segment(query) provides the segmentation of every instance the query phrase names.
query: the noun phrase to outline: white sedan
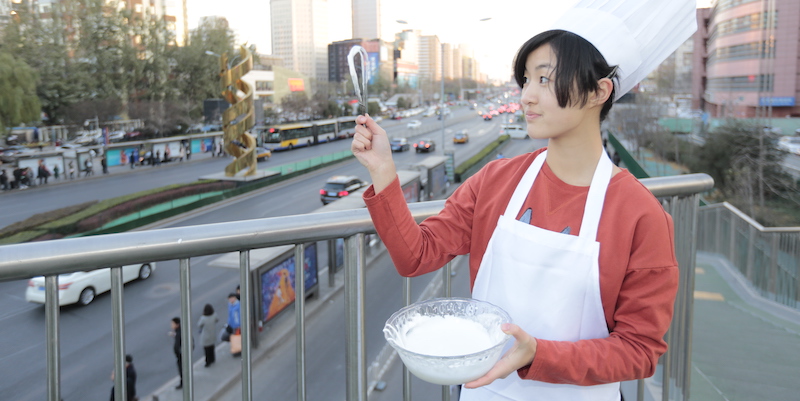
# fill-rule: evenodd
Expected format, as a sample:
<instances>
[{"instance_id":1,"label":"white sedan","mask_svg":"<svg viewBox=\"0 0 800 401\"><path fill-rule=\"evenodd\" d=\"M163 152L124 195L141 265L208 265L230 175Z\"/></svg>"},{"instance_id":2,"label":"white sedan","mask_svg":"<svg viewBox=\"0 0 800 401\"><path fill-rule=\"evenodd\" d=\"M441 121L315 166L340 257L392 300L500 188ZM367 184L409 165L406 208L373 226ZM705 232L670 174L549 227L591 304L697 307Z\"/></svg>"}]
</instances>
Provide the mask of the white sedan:
<instances>
[{"instance_id":1,"label":"white sedan","mask_svg":"<svg viewBox=\"0 0 800 401\"><path fill-rule=\"evenodd\" d=\"M111 285L110 268L104 268L86 272L82 271L60 275L58 281L59 289L58 293L60 306L78 303L84 306L92 302L97 295L110 291ZM136 279L145 280L150 277L156 267L155 262L138 265L131 265L123 266L123 282L127 283ZM38 276L29 280L25 297L27 302L45 304L45 280L43 276Z\"/></svg>"},{"instance_id":2,"label":"white sedan","mask_svg":"<svg viewBox=\"0 0 800 401\"><path fill-rule=\"evenodd\" d=\"M421 121L417 120L413 120L408 123L407 126L408 129L416 129L420 127L421 127Z\"/></svg>"}]
</instances>

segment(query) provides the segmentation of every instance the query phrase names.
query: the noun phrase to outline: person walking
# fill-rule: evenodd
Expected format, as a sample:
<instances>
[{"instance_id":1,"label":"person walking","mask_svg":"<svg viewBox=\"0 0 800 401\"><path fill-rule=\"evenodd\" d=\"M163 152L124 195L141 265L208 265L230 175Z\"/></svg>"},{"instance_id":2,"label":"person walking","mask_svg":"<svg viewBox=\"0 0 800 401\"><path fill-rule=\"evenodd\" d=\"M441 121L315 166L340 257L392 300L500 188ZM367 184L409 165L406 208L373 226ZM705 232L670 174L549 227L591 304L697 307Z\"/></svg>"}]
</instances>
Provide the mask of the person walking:
<instances>
[{"instance_id":1,"label":"person walking","mask_svg":"<svg viewBox=\"0 0 800 401\"><path fill-rule=\"evenodd\" d=\"M135 150L132 150L130 153L129 161L130 167L130 169L134 169L136 163Z\"/></svg>"},{"instance_id":2,"label":"person walking","mask_svg":"<svg viewBox=\"0 0 800 401\"><path fill-rule=\"evenodd\" d=\"M241 332L240 328L241 324L240 309L240 303L236 293L230 293L228 296L229 305L228 306L228 315L227 330L230 335L229 339L231 347L231 353L233 356L237 356L241 355Z\"/></svg>"},{"instance_id":3,"label":"person walking","mask_svg":"<svg viewBox=\"0 0 800 401\"><path fill-rule=\"evenodd\" d=\"M173 317L171 321L171 330L168 334L174 338L173 347L173 351L176 358L177 366L180 380L178 386L177 384L176 389L181 389L183 384L182 369L181 337L180 330L181 321L179 317Z\"/></svg>"},{"instance_id":4,"label":"person walking","mask_svg":"<svg viewBox=\"0 0 800 401\"><path fill-rule=\"evenodd\" d=\"M107 161L107 159L105 155L103 155L101 159L102 172L104 175L109 173Z\"/></svg>"},{"instance_id":5,"label":"person walking","mask_svg":"<svg viewBox=\"0 0 800 401\"><path fill-rule=\"evenodd\" d=\"M75 168L73 160L68 163L69 171L69 176L70 180L74 179L75 177Z\"/></svg>"},{"instance_id":6,"label":"person walking","mask_svg":"<svg viewBox=\"0 0 800 401\"><path fill-rule=\"evenodd\" d=\"M84 173L84 177L88 177L93 174L93 164L91 160L91 158L87 158L84 162L84 168L85 166Z\"/></svg>"},{"instance_id":7,"label":"person walking","mask_svg":"<svg viewBox=\"0 0 800 401\"><path fill-rule=\"evenodd\" d=\"M204 349L206 361L204 366L207 367L215 362L216 325L219 320L213 308L210 304L205 304L202 317L200 319L198 324L200 337L200 340Z\"/></svg>"},{"instance_id":8,"label":"person walking","mask_svg":"<svg viewBox=\"0 0 800 401\"><path fill-rule=\"evenodd\" d=\"M46 184L47 184L48 178L50 176L50 172L48 168L46 166L43 159L40 159L38 163L38 167L37 174L39 182L39 185Z\"/></svg>"},{"instance_id":9,"label":"person walking","mask_svg":"<svg viewBox=\"0 0 800 401\"><path fill-rule=\"evenodd\" d=\"M136 386L137 374L133 362L132 356L128 353L125 358L126 363L125 368L126 393L125 400L128 401L135 401L139 399L136 396ZM110 401L115 401L115 389L112 385ZM112 370L111 375L111 381L115 381L115 370Z\"/></svg>"},{"instance_id":10,"label":"person walking","mask_svg":"<svg viewBox=\"0 0 800 401\"><path fill-rule=\"evenodd\" d=\"M53 172L54 178L57 182L59 179L60 169L58 164L57 163L54 167Z\"/></svg>"}]
</instances>

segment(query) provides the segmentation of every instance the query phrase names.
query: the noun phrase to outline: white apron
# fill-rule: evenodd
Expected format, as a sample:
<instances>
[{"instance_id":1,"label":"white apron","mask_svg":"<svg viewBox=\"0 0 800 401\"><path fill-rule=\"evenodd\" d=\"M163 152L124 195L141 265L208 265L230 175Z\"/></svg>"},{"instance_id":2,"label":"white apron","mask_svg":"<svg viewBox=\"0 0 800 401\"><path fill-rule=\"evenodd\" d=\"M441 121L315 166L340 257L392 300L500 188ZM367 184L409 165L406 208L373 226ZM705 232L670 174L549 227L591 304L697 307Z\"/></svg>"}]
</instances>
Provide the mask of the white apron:
<instances>
[{"instance_id":1,"label":"white apron","mask_svg":"<svg viewBox=\"0 0 800 401\"><path fill-rule=\"evenodd\" d=\"M516 324L533 337L548 340L572 341L609 337L601 301L599 282L599 243L595 240L606 192L613 167L605 152L601 156L589 190L579 236L569 235L543 229L514 219L525 200L546 158L546 151L538 155L519 183L489 242L476 278L472 294L473 298L484 300L499 306L508 312ZM620 401L619 383L588 386L549 383L522 379L513 371L509 376L477 389L462 389L460 401L516 400L571 401Z\"/></svg>"}]
</instances>

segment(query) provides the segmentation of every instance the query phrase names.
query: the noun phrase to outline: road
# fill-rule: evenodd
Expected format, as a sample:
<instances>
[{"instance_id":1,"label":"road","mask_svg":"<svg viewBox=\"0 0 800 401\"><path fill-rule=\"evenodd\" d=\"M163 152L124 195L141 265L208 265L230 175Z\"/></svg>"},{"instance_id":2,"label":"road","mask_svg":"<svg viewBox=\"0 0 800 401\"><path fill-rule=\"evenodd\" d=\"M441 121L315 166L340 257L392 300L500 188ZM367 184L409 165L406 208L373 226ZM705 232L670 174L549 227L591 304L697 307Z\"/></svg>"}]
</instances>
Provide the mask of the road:
<instances>
[{"instance_id":1,"label":"road","mask_svg":"<svg viewBox=\"0 0 800 401\"><path fill-rule=\"evenodd\" d=\"M177 375L168 332L170 319L180 314L179 287L177 261L159 261L155 273L146 282L133 282L125 287L126 350L132 354L139 374L137 388L139 394L149 394ZM45 398L44 307L24 302L25 281L0 282L0 376L0 400L40 400ZM64 401L106 399L109 395L112 354L110 297L105 293L87 307L63 307L61 315L61 351L62 393ZM265 217L304 214L320 208L318 190L329 175L354 174L367 178L365 169L354 160L310 173L241 197L161 227L185 226ZM84 201L89 197L109 197L176 182L190 181L201 175L220 171L226 160L210 159L172 167L146 168L128 174L77 181L73 183L2 195L5 206L7 198L24 204L33 214ZM192 269L193 325L197 320L204 304L210 303L223 321L227 316L225 296L238 285L238 271L209 266L215 255L191 259ZM397 300L368 313L368 328L371 334L367 357L373 358L383 343L379 325L388 317L385 311L399 308L399 296L386 296L400 288L392 278L399 279L390 266L372 266L371 271L391 272L390 277L368 278L371 284L369 291L375 297ZM449 149L455 149L456 165L496 138L499 122L485 122L477 117L447 128L448 141L455 130L469 129L471 141L465 145L446 144ZM339 141L331 144L276 154L268 163L281 164L349 148L349 141ZM328 346L336 339L325 340L326 329L314 329L323 323L309 322L309 335L314 332L314 343L329 351L331 360L311 364L330 370L332 366L343 375L343 353L339 362L338 347ZM393 155L399 169L424 159L427 155L404 152ZM414 136L403 123L386 124L388 134ZM321 315L342 325L340 312L333 311ZM433 118L423 119L423 128L440 123ZM202 358L202 346L194 348L193 359ZM324 386L322 394L310 399L323 399L330 389ZM318 260L327 261L324 246ZM437 139L439 131L427 135ZM326 351L311 351L325 356Z\"/></svg>"}]
</instances>

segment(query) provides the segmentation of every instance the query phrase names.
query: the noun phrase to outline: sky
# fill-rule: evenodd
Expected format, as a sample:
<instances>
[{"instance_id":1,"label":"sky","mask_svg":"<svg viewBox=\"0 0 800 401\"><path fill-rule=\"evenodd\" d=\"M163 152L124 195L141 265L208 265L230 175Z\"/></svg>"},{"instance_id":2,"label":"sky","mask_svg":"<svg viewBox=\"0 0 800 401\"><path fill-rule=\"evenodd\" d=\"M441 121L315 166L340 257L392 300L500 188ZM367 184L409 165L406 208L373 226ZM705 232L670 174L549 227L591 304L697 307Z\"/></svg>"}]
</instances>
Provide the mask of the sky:
<instances>
[{"instance_id":1,"label":"sky","mask_svg":"<svg viewBox=\"0 0 800 401\"><path fill-rule=\"evenodd\" d=\"M506 80L511 77L511 64L515 53L521 44L534 35L546 29L550 21L578 0L507 0L500 2L488 0L382 0L381 7L384 38L390 34L407 29L420 29L423 35L436 35L445 43L470 45L480 65L480 69L491 78ZM200 18L204 16L220 15L226 17L237 36L238 44L244 43L255 44L258 52L266 54L271 53L269 0L187 0L190 30L197 26ZM328 28L331 42L352 38L351 0L328 0L329 14ZM698 0L698 7L707 7L713 0ZM399 24L395 20L403 20L408 24ZM478 21L485 18L492 18L484 22ZM503 4L499 8L493 4Z\"/></svg>"}]
</instances>

